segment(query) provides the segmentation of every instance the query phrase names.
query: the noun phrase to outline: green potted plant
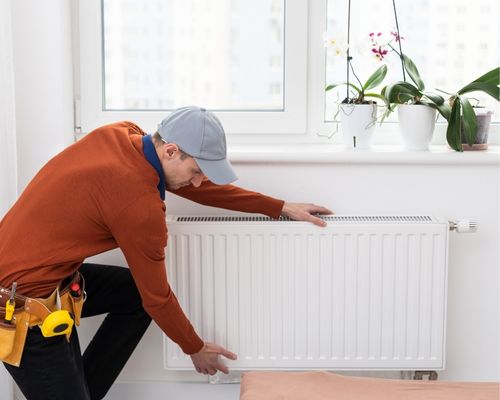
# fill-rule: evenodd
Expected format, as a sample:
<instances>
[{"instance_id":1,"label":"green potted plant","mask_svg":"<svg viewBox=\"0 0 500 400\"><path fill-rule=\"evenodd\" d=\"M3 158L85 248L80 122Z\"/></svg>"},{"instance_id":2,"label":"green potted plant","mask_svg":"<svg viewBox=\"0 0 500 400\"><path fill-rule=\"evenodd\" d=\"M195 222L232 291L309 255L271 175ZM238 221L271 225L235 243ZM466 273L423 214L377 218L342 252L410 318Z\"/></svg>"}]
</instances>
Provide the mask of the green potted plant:
<instances>
[{"instance_id":1,"label":"green potted plant","mask_svg":"<svg viewBox=\"0 0 500 400\"><path fill-rule=\"evenodd\" d=\"M463 151L464 149L486 149L489 127L492 111L476 106L471 105L469 98L464 95L476 92L482 92L494 98L495 100L500 101L500 92L499 88L500 76L500 67L496 67L460 89L456 93L452 94L439 90L442 92L450 95L447 101L439 110L448 122L447 133L447 141L450 147L457 151Z\"/></svg>"},{"instance_id":2,"label":"green potted plant","mask_svg":"<svg viewBox=\"0 0 500 400\"><path fill-rule=\"evenodd\" d=\"M425 85L415 64L409 57L402 53L397 52L401 58L403 66L403 71L406 71L413 82L401 81L393 82L382 89L382 93L385 97L389 105L384 118L398 107L398 117L401 135L404 146L407 150L427 150L434 131L436 116L436 110L445 115L449 111L444 104L444 98L437 94L425 91Z\"/></svg>"}]
</instances>

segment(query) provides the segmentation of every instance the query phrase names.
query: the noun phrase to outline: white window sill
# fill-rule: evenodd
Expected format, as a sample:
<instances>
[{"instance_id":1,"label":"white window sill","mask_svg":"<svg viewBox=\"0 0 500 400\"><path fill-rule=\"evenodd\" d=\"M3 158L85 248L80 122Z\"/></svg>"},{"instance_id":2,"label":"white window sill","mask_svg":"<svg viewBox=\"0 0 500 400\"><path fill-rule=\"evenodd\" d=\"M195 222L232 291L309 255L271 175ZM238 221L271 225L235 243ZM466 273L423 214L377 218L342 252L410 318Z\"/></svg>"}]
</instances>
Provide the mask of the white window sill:
<instances>
[{"instance_id":1,"label":"white window sill","mask_svg":"<svg viewBox=\"0 0 500 400\"><path fill-rule=\"evenodd\" d=\"M461 153L454 151L443 145L430 146L430 151L406 151L400 146L381 145L373 147L369 150L348 150L342 145L314 144L288 145L268 145L264 146L252 145L233 145L228 147L228 156L231 162L248 164L273 163L329 163L340 164L344 163L355 164L400 164L449 165L475 164L480 165L500 165L500 145L490 145L487 151L468 151Z\"/></svg>"}]
</instances>

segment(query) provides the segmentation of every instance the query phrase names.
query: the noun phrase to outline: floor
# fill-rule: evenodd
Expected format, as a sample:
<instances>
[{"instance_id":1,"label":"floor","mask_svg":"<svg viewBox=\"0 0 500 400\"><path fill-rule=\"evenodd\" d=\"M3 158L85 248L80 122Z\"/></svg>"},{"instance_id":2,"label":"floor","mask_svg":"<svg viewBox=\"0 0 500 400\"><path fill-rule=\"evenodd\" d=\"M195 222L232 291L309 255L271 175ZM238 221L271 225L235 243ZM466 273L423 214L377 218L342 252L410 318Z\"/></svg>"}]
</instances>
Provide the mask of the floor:
<instances>
[{"instance_id":1,"label":"floor","mask_svg":"<svg viewBox=\"0 0 500 400\"><path fill-rule=\"evenodd\" d=\"M240 384L225 384L215 385L204 383L189 383L167 382L143 382L139 383L135 382L117 382L108 393L104 400L208 400L239 400ZM16 387L15 394L15 400L26 400Z\"/></svg>"},{"instance_id":2,"label":"floor","mask_svg":"<svg viewBox=\"0 0 500 400\"><path fill-rule=\"evenodd\" d=\"M175 400L239 400L240 384L230 384L214 385L203 383L188 383L166 382L133 383L116 383L105 398L107 400L135 400L139 399L150 400L166 400L170 399Z\"/></svg>"}]
</instances>

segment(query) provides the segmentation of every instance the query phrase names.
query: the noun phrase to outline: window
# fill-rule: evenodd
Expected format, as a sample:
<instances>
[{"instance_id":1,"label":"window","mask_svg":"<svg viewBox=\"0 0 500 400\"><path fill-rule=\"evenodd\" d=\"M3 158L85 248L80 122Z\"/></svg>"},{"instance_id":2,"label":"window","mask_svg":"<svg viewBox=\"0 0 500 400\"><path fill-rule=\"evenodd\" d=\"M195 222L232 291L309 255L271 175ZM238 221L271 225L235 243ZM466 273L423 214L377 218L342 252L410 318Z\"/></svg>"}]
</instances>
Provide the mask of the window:
<instances>
[{"instance_id":1,"label":"window","mask_svg":"<svg viewBox=\"0 0 500 400\"><path fill-rule=\"evenodd\" d=\"M346 81L345 60L324 49L322 35L326 30L346 36L347 0L78 0L77 63L80 78L76 83L77 119L84 133L104 124L125 119L134 121L149 132L155 130L159 122L174 108L195 104L213 110L220 117L228 135L228 143L342 143L340 135L327 139L338 128L333 119L336 103L347 95L345 87L324 93L325 84ZM451 93L499 64L500 28L495 18L500 12L500 3L495 1L439 0L412 2L397 0L399 23L403 40L403 51L416 62L428 90L441 89ZM368 54L353 58L354 69L361 80L366 80L378 65L370 62L369 32L383 32L387 34L395 28L392 1L351 0L351 43L364 44ZM392 114L387 123L377 128L375 144L400 143L396 114ZM386 58L389 68L385 83L402 79L400 60L395 53ZM487 96L477 95L479 102L495 110L494 119L500 123L500 106ZM436 126L435 143L445 143L445 124ZM496 139L500 125L493 128Z\"/></svg>"},{"instance_id":2,"label":"window","mask_svg":"<svg viewBox=\"0 0 500 400\"><path fill-rule=\"evenodd\" d=\"M307 51L307 0L147 0L80 0L79 5L80 84L81 104L81 125L84 132L102 124L121 119L129 119L142 123L149 129L153 129L173 109L188 105L199 105L217 112L228 133L305 133L306 109L306 63L295 60L305 60Z\"/></svg>"}]
</instances>

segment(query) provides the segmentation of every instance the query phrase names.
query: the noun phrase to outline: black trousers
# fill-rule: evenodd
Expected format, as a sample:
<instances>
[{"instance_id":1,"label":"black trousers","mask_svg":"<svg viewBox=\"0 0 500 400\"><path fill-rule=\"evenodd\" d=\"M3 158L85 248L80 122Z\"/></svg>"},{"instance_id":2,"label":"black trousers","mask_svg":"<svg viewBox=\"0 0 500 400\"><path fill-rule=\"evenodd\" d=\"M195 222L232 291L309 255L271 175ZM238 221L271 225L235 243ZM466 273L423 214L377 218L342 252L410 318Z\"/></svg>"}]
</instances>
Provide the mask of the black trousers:
<instances>
[{"instance_id":1,"label":"black trousers","mask_svg":"<svg viewBox=\"0 0 500 400\"><path fill-rule=\"evenodd\" d=\"M57 336L50 338L43 337L38 327L29 328L20 368L3 363L28 400L79 400L102 399L108 391L144 334L151 321L150 316L144 311L139 293L128 268L85 263L78 269L85 279L87 298L82 309L82 318L108 313L82 356L77 333L73 328L69 344L64 336Z\"/></svg>"}]
</instances>

